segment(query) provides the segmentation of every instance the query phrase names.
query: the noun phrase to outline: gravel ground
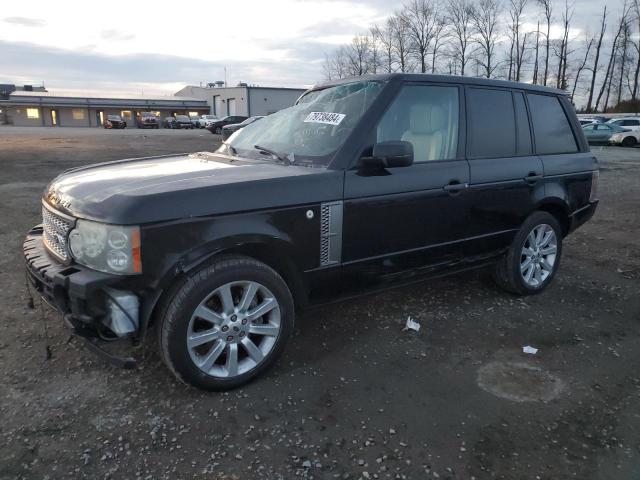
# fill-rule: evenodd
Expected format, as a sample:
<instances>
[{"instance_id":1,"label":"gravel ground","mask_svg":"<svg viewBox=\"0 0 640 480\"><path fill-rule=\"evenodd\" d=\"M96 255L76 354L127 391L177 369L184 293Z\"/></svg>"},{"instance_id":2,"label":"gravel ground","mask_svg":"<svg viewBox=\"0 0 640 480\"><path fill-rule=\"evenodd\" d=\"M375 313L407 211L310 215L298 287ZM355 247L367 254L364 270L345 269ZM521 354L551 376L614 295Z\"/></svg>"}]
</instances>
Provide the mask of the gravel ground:
<instances>
[{"instance_id":1,"label":"gravel ground","mask_svg":"<svg viewBox=\"0 0 640 480\"><path fill-rule=\"evenodd\" d=\"M139 370L123 371L109 367L69 336L58 314L46 308L28 310L21 249L24 233L40 220L40 194L47 181L65 168L111 159L213 149L220 138L205 131L119 131L0 127L0 217L4 226L0 231L0 419L0 479L94 478L357 479L631 479L640 478L640 300L638 293L640 274L640 149L594 147L601 164L601 204L594 219L566 240L562 265L553 285L541 295L524 299L505 294L493 285L487 271L460 275L325 307L299 317L294 338L276 367L265 377L240 390L219 394L206 394L175 382L155 352L155 335L134 354L142 361ZM422 324L419 332L402 331L408 316ZM540 349L535 356L522 353L525 344ZM53 357L46 359L45 346L50 345Z\"/></svg>"}]
</instances>

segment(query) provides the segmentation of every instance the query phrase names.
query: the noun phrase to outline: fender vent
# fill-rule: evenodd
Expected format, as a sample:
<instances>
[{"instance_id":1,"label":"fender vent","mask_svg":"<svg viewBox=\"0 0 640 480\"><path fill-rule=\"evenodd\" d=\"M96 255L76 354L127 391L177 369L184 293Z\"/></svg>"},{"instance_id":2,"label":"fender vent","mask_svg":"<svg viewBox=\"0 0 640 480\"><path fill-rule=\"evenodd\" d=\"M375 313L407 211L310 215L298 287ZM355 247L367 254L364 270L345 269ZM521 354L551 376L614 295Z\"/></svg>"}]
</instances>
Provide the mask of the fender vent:
<instances>
[{"instance_id":1,"label":"fender vent","mask_svg":"<svg viewBox=\"0 0 640 480\"><path fill-rule=\"evenodd\" d=\"M320 250L320 262L321 266L336 264L341 262L342 238L343 202L334 202L332 203L326 203L321 205L321 227Z\"/></svg>"}]
</instances>

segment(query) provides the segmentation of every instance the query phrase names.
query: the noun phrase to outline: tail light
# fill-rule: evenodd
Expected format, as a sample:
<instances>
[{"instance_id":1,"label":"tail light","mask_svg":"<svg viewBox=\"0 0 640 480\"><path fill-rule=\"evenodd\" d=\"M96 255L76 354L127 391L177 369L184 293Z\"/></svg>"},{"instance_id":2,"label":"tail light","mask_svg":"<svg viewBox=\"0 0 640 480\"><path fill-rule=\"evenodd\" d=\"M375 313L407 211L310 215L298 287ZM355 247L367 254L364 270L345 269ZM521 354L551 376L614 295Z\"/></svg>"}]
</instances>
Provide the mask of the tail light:
<instances>
[{"instance_id":1,"label":"tail light","mask_svg":"<svg viewBox=\"0 0 640 480\"><path fill-rule=\"evenodd\" d=\"M599 197L598 193L599 177L599 172L600 171L596 170L592 172L591 189L590 194L589 201L592 202L598 201Z\"/></svg>"}]
</instances>

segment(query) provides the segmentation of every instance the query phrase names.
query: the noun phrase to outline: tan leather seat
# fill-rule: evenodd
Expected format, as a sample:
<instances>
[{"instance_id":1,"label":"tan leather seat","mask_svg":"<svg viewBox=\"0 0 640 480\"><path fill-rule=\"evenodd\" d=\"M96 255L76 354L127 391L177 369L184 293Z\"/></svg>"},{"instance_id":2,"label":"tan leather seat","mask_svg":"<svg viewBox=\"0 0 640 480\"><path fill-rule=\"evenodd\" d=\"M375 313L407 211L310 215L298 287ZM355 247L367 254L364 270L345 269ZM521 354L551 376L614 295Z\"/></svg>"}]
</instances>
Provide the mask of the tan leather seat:
<instances>
[{"instance_id":1,"label":"tan leather seat","mask_svg":"<svg viewBox=\"0 0 640 480\"><path fill-rule=\"evenodd\" d=\"M412 143L414 150L414 161L419 162L441 159L445 157L444 147L447 121L446 114L443 108L437 105L432 106L428 105L415 105L410 108L410 129L403 134L401 139Z\"/></svg>"}]
</instances>

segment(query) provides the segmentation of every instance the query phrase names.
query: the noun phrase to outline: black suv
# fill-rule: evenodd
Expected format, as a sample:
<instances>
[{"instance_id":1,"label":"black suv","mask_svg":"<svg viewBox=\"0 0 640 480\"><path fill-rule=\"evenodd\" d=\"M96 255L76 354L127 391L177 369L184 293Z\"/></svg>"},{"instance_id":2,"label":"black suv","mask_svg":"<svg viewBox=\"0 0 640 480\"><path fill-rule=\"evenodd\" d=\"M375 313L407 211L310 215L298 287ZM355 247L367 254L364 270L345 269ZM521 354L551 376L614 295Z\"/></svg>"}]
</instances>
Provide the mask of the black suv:
<instances>
[{"instance_id":1,"label":"black suv","mask_svg":"<svg viewBox=\"0 0 640 480\"><path fill-rule=\"evenodd\" d=\"M68 170L50 183L42 199L43 224L31 229L23 245L29 277L40 295L63 312L66 322L96 350L108 355L96 339L128 338L141 343L153 323L159 334L159 348L168 367L181 380L204 389L236 388L267 369L282 351L292 333L296 311L307 306L449 272L492 266L498 284L518 296L539 293L551 283L560 263L563 238L594 215L597 204L598 165L585 140L571 104L563 92L545 87L461 77L391 74L327 83L308 90L295 105L247 126L215 152L118 161ZM111 356L113 362L130 367L134 360Z\"/></svg>"},{"instance_id":2,"label":"black suv","mask_svg":"<svg viewBox=\"0 0 640 480\"><path fill-rule=\"evenodd\" d=\"M227 116L222 118L207 125L206 127L211 133L216 134L221 134L224 126L241 123L249 118L246 116L241 116L235 115L233 116Z\"/></svg>"}]
</instances>

